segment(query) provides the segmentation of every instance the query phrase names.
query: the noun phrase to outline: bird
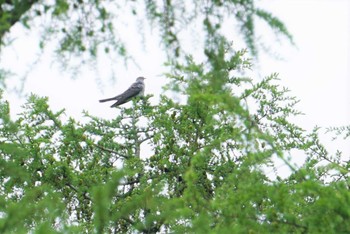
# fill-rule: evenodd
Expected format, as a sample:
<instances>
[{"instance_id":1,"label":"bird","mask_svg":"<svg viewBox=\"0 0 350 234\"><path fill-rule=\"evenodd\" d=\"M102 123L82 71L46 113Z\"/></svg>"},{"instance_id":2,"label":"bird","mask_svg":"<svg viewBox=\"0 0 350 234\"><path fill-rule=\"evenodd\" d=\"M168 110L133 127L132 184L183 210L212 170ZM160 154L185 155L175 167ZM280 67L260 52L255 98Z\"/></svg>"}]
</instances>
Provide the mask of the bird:
<instances>
[{"instance_id":1,"label":"bird","mask_svg":"<svg viewBox=\"0 0 350 234\"><path fill-rule=\"evenodd\" d=\"M111 108L119 106L129 101L133 98L139 96L143 96L145 87L144 80L147 78L142 77L138 77L136 80L127 90L120 94L116 96L111 98L103 99L99 100L99 102L104 102L116 100L116 101L111 107Z\"/></svg>"}]
</instances>

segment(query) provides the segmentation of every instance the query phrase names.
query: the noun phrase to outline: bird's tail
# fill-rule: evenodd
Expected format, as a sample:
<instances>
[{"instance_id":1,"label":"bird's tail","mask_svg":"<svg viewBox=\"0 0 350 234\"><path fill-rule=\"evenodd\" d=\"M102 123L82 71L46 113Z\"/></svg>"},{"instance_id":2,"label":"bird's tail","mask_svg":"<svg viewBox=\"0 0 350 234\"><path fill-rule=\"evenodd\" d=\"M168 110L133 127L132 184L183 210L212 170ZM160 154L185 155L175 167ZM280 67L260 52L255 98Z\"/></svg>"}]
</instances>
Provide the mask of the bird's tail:
<instances>
[{"instance_id":1,"label":"bird's tail","mask_svg":"<svg viewBox=\"0 0 350 234\"><path fill-rule=\"evenodd\" d=\"M112 98L102 99L98 101L100 102L105 102L115 100L117 99L114 97Z\"/></svg>"}]
</instances>

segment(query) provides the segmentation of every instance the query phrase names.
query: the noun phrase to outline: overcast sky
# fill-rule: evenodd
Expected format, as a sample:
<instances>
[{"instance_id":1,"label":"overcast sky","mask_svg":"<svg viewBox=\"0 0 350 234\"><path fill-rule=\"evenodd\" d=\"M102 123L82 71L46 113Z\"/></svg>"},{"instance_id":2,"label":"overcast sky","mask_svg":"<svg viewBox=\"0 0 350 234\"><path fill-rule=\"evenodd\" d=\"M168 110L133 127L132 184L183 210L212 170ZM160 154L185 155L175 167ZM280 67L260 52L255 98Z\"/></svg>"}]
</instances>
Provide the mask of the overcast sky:
<instances>
[{"instance_id":1,"label":"overcast sky","mask_svg":"<svg viewBox=\"0 0 350 234\"><path fill-rule=\"evenodd\" d=\"M344 0L289 0L279 1L275 0L264 6L284 21L295 39L297 49L283 45L283 53L286 61L280 62L267 57L261 61L262 72L267 74L274 71L278 72L283 82L301 101L297 107L306 114L296 119L297 123L307 129L311 129L316 125L323 127L350 125L350 1ZM330 135L322 136L321 137L329 147L330 151L335 152L337 148L347 153L343 156L349 159L350 149L349 140L345 141L338 141L335 143L330 141Z\"/></svg>"},{"instance_id":2,"label":"overcast sky","mask_svg":"<svg viewBox=\"0 0 350 234\"><path fill-rule=\"evenodd\" d=\"M276 52L283 60L278 60L264 54L260 57L257 76L264 76L276 72L280 74L281 83L291 89L293 95L297 96L301 101L298 107L305 115L294 120L306 129L311 129L316 125L323 127L349 125L350 117L350 1L344 0L265 0L258 2L262 7L270 11L284 22L294 38L297 47L292 46L285 41L282 46L271 37L272 50ZM111 119L116 113L116 109L110 109L108 104L99 104L98 99L113 96L127 88L139 75L147 77L146 84L146 94L153 94L157 97L161 92L161 87L165 81L161 74L166 70L162 66L165 60L157 42L148 39L145 49L142 45L132 45L132 52L143 51L136 57L139 67L131 65L125 68L123 62L100 61L101 66L118 66L118 72L115 83L110 83L110 75L107 69L100 69L99 75L106 78L100 81L96 80L96 74L92 71L87 71L72 80L68 72L62 72L45 57L53 54L45 55L30 73L24 87L25 93L34 93L40 96L48 96L51 108L55 110L66 109L67 116L72 116L79 119L82 115L82 110L86 110L95 115ZM13 46L5 51L1 63L17 71L31 70L27 66L36 59L35 50L37 39L33 34L24 33L18 26L13 32L18 36ZM12 115L21 111L20 106L24 104L26 100L13 93L5 93L5 98L10 101ZM349 147L345 144L334 144L325 138L326 143L333 151L337 148L350 151ZM130 27L130 42L137 32L137 28ZM12 77L13 83L9 82L9 88L16 83L18 84L18 77Z\"/></svg>"}]
</instances>

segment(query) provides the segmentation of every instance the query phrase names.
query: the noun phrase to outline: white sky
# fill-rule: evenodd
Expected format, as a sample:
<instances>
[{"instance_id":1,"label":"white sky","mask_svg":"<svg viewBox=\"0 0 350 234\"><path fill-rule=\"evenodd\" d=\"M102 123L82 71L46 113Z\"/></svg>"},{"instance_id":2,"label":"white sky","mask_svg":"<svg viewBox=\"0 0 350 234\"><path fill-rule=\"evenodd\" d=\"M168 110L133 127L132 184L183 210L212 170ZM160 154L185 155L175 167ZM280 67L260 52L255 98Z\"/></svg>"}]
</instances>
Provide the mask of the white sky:
<instances>
[{"instance_id":1,"label":"white sky","mask_svg":"<svg viewBox=\"0 0 350 234\"><path fill-rule=\"evenodd\" d=\"M282 54L285 60L284 62L279 62L270 58L264 59L261 63L262 73L267 74L274 72L278 72L283 82L301 101L298 106L300 110L306 114L296 119L297 123L307 129L312 129L315 125L323 127L350 125L350 1L344 0L288 0L280 1L274 0L265 2L270 2L269 6L265 5L266 8L273 12L277 16L283 20L293 36L297 45L297 49L287 46L283 46ZM344 156L349 159L350 149L349 141L344 141L330 142L330 135L321 136L321 140L322 138L332 153L339 149L346 153Z\"/></svg>"},{"instance_id":2,"label":"white sky","mask_svg":"<svg viewBox=\"0 0 350 234\"><path fill-rule=\"evenodd\" d=\"M344 0L262 0L259 5L270 11L284 22L294 38L297 48L289 45L285 40L282 46L271 37L270 47L285 60L279 61L266 55L260 56L259 67L259 75L266 76L275 72L280 73L281 83L288 87L301 101L298 108L307 115L296 118L297 123L307 129L311 129L316 125L323 127L349 125L350 119L350 1ZM96 80L96 73L88 71L73 80L68 72L62 72L45 57L51 54L45 55L34 69L30 72L24 88L26 94L32 92L41 96L48 96L51 108L55 110L66 109L67 116L81 118L83 110L87 110L91 114L107 118L113 118L118 112L114 109L109 108L109 104L99 104L98 99L114 96L126 88L140 75L147 77L146 84L146 93L155 95L154 101L161 92L161 87L165 82L161 75L166 70L162 66L165 60L158 43L154 40L147 40L146 48L139 44L132 44L132 53L137 53L137 60L139 67L131 65L126 68L122 62L100 61L101 67L100 74L102 78L101 82ZM1 63L17 71L23 71L28 70L28 65L35 60L35 49L38 40L33 35L25 36L18 26L14 34L19 35L13 47L4 50ZM25 98L19 98L17 94L5 92L4 97L10 101L12 115L21 112L20 106L25 103ZM328 137L324 137L325 142L333 151L337 148L350 153L350 145L330 142ZM115 83L110 83L110 74L102 66L118 66L117 79ZM137 28L128 27L130 38L129 43L133 43L132 39L137 32ZM17 83L19 78L15 76L9 85Z\"/></svg>"},{"instance_id":3,"label":"white sky","mask_svg":"<svg viewBox=\"0 0 350 234\"><path fill-rule=\"evenodd\" d=\"M263 60L261 66L267 74L274 71L278 72L286 85L303 101L299 105L307 115L303 121L305 125L318 125L325 126L350 124L350 7L350 1L344 0L291 0L277 1L271 1L270 7L265 6L283 20L294 37L298 49L286 48L282 53L285 58L286 62L280 62L269 59Z\"/></svg>"}]
</instances>

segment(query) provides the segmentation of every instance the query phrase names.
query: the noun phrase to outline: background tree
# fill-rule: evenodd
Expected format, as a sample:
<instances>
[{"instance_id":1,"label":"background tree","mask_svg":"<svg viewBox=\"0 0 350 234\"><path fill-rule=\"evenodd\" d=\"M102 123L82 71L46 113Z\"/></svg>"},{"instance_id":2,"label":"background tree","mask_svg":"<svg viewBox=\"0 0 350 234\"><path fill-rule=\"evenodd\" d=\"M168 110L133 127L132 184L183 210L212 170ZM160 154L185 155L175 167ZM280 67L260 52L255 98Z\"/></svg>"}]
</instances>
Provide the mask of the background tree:
<instances>
[{"instance_id":1,"label":"background tree","mask_svg":"<svg viewBox=\"0 0 350 234\"><path fill-rule=\"evenodd\" d=\"M144 38L145 30L149 25L159 36L159 41L170 60L177 60L193 52L186 50L183 46L184 41L180 35L187 31L192 30L191 36L193 40L203 43L207 43L201 32L225 34L222 26L224 21L232 23L231 35L235 35L245 41L250 53L255 56L258 52L258 44L265 43L256 37L255 22L258 20L266 22L277 35L284 36L292 43L292 37L282 22L270 13L257 7L254 0L238 1L202 1L190 2L181 0L173 1L166 0L162 1L129 1L69 0L44 1L40 0L30 1L4 0L0 2L0 48L11 44L14 38L10 30L16 25L23 25L23 30L34 30L40 35L38 45L42 52L54 48L56 54L54 62L60 63L65 68L81 68L83 64L88 63L90 68L94 66L97 57L107 55L115 62L123 58L128 61L135 55L130 53L125 41L129 39L118 30L124 19L123 16L127 16L127 24L138 25L140 34L140 44ZM7 67L2 67L2 76L6 77Z\"/></svg>"},{"instance_id":2,"label":"background tree","mask_svg":"<svg viewBox=\"0 0 350 234\"><path fill-rule=\"evenodd\" d=\"M278 85L278 77L275 73L259 81L248 78L242 73L252 65L245 51L234 51L226 37L220 33L221 11L242 10L236 16L238 20L258 14L251 1L214 1L197 6L202 17L206 32L204 53L206 59L200 63L184 52L182 59L175 59L178 51L178 40L164 42L170 53L169 65L172 69L167 76L169 80L168 89L184 96L185 102L178 103L163 95L158 105L151 106L147 97L143 100L135 100L131 108L121 108L118 116L112 120L104 120L86 113L84 121L80 122L71 118L67 121L63 120L64 111L53 112L47 104L47 99L32 95L25 106L23 112L17 120L11 120L9 113L10 104L3 100L0 105L0 203L0 233L70 233L133 233L172 233L203 232L222 233L242 232L277 233L349 233L349 223L348 161L340 159L340 153L331 156L319 142L316 129L309 134L290 121L290 117L300 114L295 108L298 100L288 95L288 90ZM159 5L149 2L148 8L153 20L171 24L166 30L174 29L170 21L159 19L180 19L176 8L165 12L157 10L170 5L170 0ZM56 1L57 8L47 6L47 12L57 16L57 20L68 19L68 12L74 9L73 2ZM277 167L275 158L283 159L293 174L285 179L274 173ZM308 157L304 164L297 168L290 164L288 155L294 155L294 151L303 151ZM80 33L72 37L68 53L90 53L90 49L83 50L74 43ZM16 1L5 1L0 7L4 12L16 9ZM100 2L76 1L77 8L94 4L106 7ZM330 130L349 138L349 127ZM250 26L254 21L244 24L246 32L253 30ZM90 39L95 40L102 39L93 33ZM141 150L148 145L149 151ZM172 33L166 32L164 38Z\"/></svg>"}]
</instances>

